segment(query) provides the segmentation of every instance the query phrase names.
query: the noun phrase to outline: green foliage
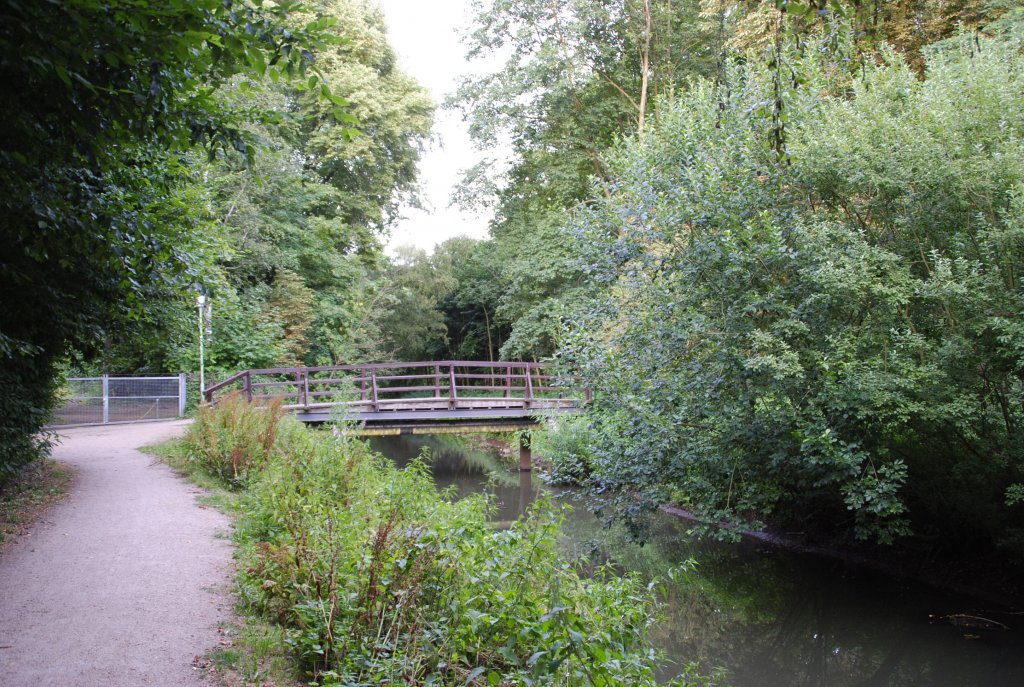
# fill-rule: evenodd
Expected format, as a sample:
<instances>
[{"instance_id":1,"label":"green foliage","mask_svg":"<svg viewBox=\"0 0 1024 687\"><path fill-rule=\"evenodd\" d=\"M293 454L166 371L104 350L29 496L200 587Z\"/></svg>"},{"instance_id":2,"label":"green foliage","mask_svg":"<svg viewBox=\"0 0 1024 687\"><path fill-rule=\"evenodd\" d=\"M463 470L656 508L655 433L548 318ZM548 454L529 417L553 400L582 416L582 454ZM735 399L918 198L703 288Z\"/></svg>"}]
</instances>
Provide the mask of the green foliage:
<instances>
[{"instance_id":1,"label":"green foliage","mask_svg":"<svg viewBox=\"0 0 1024 687\"><path fill-rule=\"evenodd\" d=\"M286 627L286 640L308 674L324 685L396 684L404 680L443 685L653 685L656 654L647 648L646 636L652 621L652 589L635 578L600 569L587 579L562 555L558 539L560 518L550 503L542 503L508 530L495 530L487 521L489 504L477 496L453 502L453 494L438 494L423 461L401 471L358 441L335 433L306 431L292 420L284 419L270 449L252 431L267 424L267 411L236 402L206 410L185 440L190 454L233 483L236 461L254 468L245 481L248 486L238 530L244 565L240 588L245 599Z\"/></svg>"},{"instance_id":2,"label":"green foliage","mask_svg":"<svg viewBox=\"0 0 1024 687\"><path fill-rule=\"evenodd\" d=\"M436 246L432 256L411 248L401 248L390 261L387 284L380 293L387 299L386 314L379 320L385 344L394 359L421 360L443 359L496 360L505 355L520 355L507 352L504 347L510 336L508 322L496 309L508 284L502 280L507 258L494 241L478 241L464 237L453 237Z\"/></svg>"},{"instance_id":3,"label":"green foliage","mask_svg":"<svg viewBox=\"0 0 1024 687\"><path fill-rule=\"evenodd\" d=\"M272 285L268 307L272 312L272 319L277 319L282 325L284 341L287 353L277 361L279 365L298 365L308 352L310 345L308 334L314 319L314 292L306 286L301 277L289 270L283 269L276 274Z\"/></svg>"},{"instance_id":4,"label":"green foliage","mask_svg":"<svg viewBox=\"0 0 1024 687\"><path fill-rule=\"evenodd\" d=\"M40 431L50 416L50 410L56 398L56 382L51 365L52 361L41 356L22 354L4 361L4 365L0 366L0 383L6 391L0 395L0 416L6 419L0 428L0 484L16 476L24 466L47 454L51 445L51 437Z\"/></svg>"},{"instance_id":5,"label":"green foliage","mask_svg":"<svg viewBox=\"0 0 1024 687\"><path fill-rule=\"evenodd\" d=\"M595 459L592 447L599 442L593 434L592 424L583 416L566 416L549 420L544 431L536 434L534 438L534 450L550 462L550 468L544 477L552 483L558 485L570 485L584 483L595 469Z\"/></svg>"},{"instance_id":6,"label":"green foliage","mask_svg":"<svg viewBox=\"0 0 1024 687\"><path fill-rule=\"evenodd\" d=\"M0 274L0 354L6 376L1 409L4 432L1 475L45 448L36 437L51 401L57 363L71 345L85 351L101 345L111 323L140 319L151 299L168 299L192 281L190 271L204 212L188 202L190 150L211 154L228 148L251 157L252 146L242 129L244 123L260 117L260 112L230 105L216 98L217 87L242 75L277 78L304 74L315 49L322 46L330 20L300 21L301 6L292 2L173 1L156 5L118 0L75 0L57 3L4 2L4 29L0 42L5 58L0 68L0 108L6 121L0 136L0 238L6 250Z\"/></svg>"},{"instance_id":7,"label":"green foliage","mask_svg":"<svg viewBox=\"0 0 1024 687\"><path fill-rule=\"evenodd\" d=\"M201 406L183 444L187 468L198 468L220 479L227 485L233 488L244 486L252 476L266 465L277 447L280 427L285 414L278 400L266 405L255 405L236 395L228 395L215 406Z\"/></svg>"},{"instance_id":8,"label":"green foliage","mask_svg":"<svg viewBox=\"0 0 1024 687\"><path fill-rule=\"evenodd\" d=\"M632 495L638 488L652 504L677 499L712 523L724 519L755 526L771 517L807 528L890 542L913 526L921 534L961 532L979 541L998 539L1013 525L1000 497L1024 469L1024 453L1018 437L1024 389L1017 322L1023 305L1016 267L1022 259L1021 56L996 42L963 41L932 50L924 82L893 53L846 88L817 43L787 57L805 85L787 96L790 164L777 164L771 151L773 79L770 71L754 65L732 67L724 89L703 82L664 111L655 131L623 146L611 162L618 176L611 195L598 194L575 222L594 296L574 317L575 333L563 353L595 392L592 483L622 498L630 513L642 510Z\"/></svg>"},{"instance_id":9,"label":"green foliage","mask_svg":"<svg viewBox=\"0 0 1024 687\"><path fill-rule=\"evenodd\" d=\"M289 354L280 322L272 317L268 317L265 305L270 289L264 286L247 290L240 297L228 290L217 299L212 310L213 320L211 324L212 337L207 341L207 363L211 370L228 374L241 369L265 368L274 367L279 360L286 359ZM198 369L198 352L195 345L197 325L194 316L178 342L175 352L177 356L175 361L185 369Z\"/></svg>"},{"instance_id":10,"label":"green foliage","mask_svg":"<svg viewBox=\"0 0 1024 687\"><path fill-rule=\"evenodd\" d=\"M506 139L514 152L511 169L488 173L489 161L469 173L459 197L470 204L494 203L491 287L477 296L474 311L487 317L485 324L489 341L476 340L470 348L480 351L500 350L502 359L530 359L553 354L561 342L560 318L565 303L578 297L575 292L583 277L574 259L573 239L561 231L566 212L589 197L591 177L608 180L604 154L619 138L632 135L658 116L659 97L685 87L686 79L711 72L717 57L717 32L698 19L696 1L664 2L575 0L558 3L539 0L476 1L476 17L468 35L469 57L496 56L505 61L500 70L464 81L449 104L460 108L469 119L471 134L483 148ZM495 333L508 332L497 345Z\"/></svg>"},{"instance_id":11,"label":"green foliage","mask_svg":"<svg viewBox=\"0 0 1024 687\"><path fill-rule=\"evenodd\" d=\"M1005 25L1013 21L1012 15L1015 0L877 0L869 2L858 0L805 0L801 2L778 0L747 0L738 3L731 0L701 0L701 15L712 21L720 22L728 34L727 45L735 51L748 54L765 54L772 51L779 32L806 35L829 33L841 22L853 29L862 50L873 51L883 42L895 47L917 71L924 65L923 53L927 46L965 31L1005 32Z\"/></svg>"},{"instance_id":12,"label":"green foliage","mask_svg":"<svg viewBox=\"0 0 1024 687\"><path fill-rule=\"evenodd\" d=\"M395 218L400 202L414 198L417 164L422 144L431 129L434 104L426 91L397 67L394 51L388 43L382 10L363 0L326 0L323 10L343 27L347 41L335 49L319 53L317 64L334 91L353 103L349 110L359 121L363 134L349 142L339 138L336 123L323 99L301 98L301 106L309 116L303 123L302 139L310 170L321 180L338 190L338 214L348 225L381 230Z\"/></svg>"},{"instance_id":13,"label":"green foliage","mask_svg":"<svg viewBox=\"0 0 1024 687\"><path fill-rule=\"evenodd\" d=\"M280 342L288 351L275 362L295 364L339 364L381 357L385 344L377 322L389 308L387 275L382 273L380 237L402 200L415 196L415 171L422 140L429 134L433 106L425 91L398 69L378 10L360 1L339 0L325 4L321 11L344 28L346 40L316 51L317 65L333 93L353 103L347 110L359 119L362 134L352 139L333 117L333 102L288 85L261 94L231 92L231 98L262 101L281 115L281 121L256 130L265 147L248 167L240 157L230 160L213 170L217 211L231 252L220 261L227 274L227 285L216 296L230 301L232 289L251 299L262 299L265 322L280 325ZM220 364L229 370L243 363L241 350L234 360L222 356ZM291 295L282 300L285 279Z\"/></svg>"},{"instance_id":14,"label":"green foliage","mask_svg":"<svg viewBox=\"0 0 1024 687\"><path fill-rule=\"evenodd\" d=\"M455 244L447 242L441 246L450 253L455 287L450 293L443 298L438 307L445 319L450 357L471 360L497 360L502 345L509 335L508 325L497 319L495 309L505 286L501 279L503 260L494 241L482 241L463 245L457 249Z\"/></svg>"},{"instance_id":15,"label":"green foliage","mask_svg":"<svg viewBox=\"0 0 1024 687\"><path fill-rule=\"evenodd\" d=\"M415 195L414 174L421 141L429 132L432 106L424 91L398 70L378 11L365 3L345 0L318 7L315 23L332 36L311 50L318 71L314 82L258 78L258 74L237 76L219 82L212 96L223 109L262 114L238 125L255 149L229 152L210 162L189 155L188 163L195 171L183 181L167 218L168 227L187 220L191 228L173 241L188 262L188 285L208 293L213 312L207 338L209 379L249 367L269 367L285 364L331 364L379 358L384 350L378 321L390 306L379 239L399 202ZM198 370L194 292L170 293L165 287L144 290L138 321L108 326L101 351L82 350L80 357L105 371ZM353 137L348 119L336 117L339 104L346 102L346 115L363 117L361 135ZM326 96L317 83L330 89Z\"/></svg>"},{"instance_id":16,"label":"green foliage","mask_svg":"<svg viewBox=\"0 0 1024 687\"><path fill-rule=\"evenodd\" d=\"M462 239L448 239L444 246L438 246L433 255L428 256L425 251L409 246L400 246L390 260L387 273L387 286L392 303L380 323L389 353L388 358L395 360L428 360L446 357L442 354L447 347L447 327L438 305L456 286L451 257L453 251L446 249Z\"/></svg>"},{"instance_id":17,"label":"green foliage","mask_svg":"<svg viewBox=\"0 0 1024 687\"><path fill-rule=\"evenodd\" d=\"M672 97L686 97L694 77L713 77L722 84L730 55L772 66L774 89L753 107L772 113L775 152L785 157L790 92L803 80L799 54L792 61L778 50L784 37L814 40L833 46L853 45L855 49L830 67L840 75L875 58L882 40L891 42L921 71L925 46L956 34L959 26L1005 36L1020 35L1020 12L1011 1L987 0L897 2L733 0L649 1L640 0L548 2L543 0L477 1L473 25L467 35L470 59L485 56L504 60L500 69L465 79L449 105L465 112L475 139L485 148L500 140L511 145L513 155L510 168L485 160L467 173L456 200L470 207L493 206L495 215L491 226L500 288L476 310L488 315L487 329L508 330L500 355L506 359L550 357L563 344L565 305L578 299L587 274L574 259L573 237L562 231L566 211L588 202L593 178L606 197L614 192L615 175L606 162L618 140L645 133L645 127L661 118L661 105ZM467 347L484 351L483 341Z\"/></svg>"}]
</instances>

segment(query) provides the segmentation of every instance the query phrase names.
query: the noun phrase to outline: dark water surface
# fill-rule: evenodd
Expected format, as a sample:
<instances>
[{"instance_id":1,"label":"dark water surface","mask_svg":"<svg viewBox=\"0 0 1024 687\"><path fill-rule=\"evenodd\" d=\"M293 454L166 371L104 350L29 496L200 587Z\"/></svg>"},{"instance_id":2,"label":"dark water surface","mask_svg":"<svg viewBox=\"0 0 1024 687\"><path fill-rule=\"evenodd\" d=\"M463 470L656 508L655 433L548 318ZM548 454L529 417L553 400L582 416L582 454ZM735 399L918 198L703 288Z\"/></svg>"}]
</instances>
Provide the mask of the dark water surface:
<instances>
[{"instance_id":1,"label":"dark water surface","mask_svg":"<svg viewBox=\"0 0 1024 687\"><path fill-rule=\"evenodd\" d=\"M833 687L931 686L938 687L1024 687L1024 615L984 602L854 568L842 563L755 543L727 544L697 540L686 533L687 523L667 515L657 517L646 546L631 544L620 530L602 528L596 517L565 493L558 499L574 506L565 523L566 545L644 575L664 579L668 570L691 558L698 564L695 570L666 583L667 609L652 638L675 664L697 661L704 667L725 666L732 687L828 686ZM374 441L375 448L402 465L429 446L434 474L438 487L454 486L460 495L490 491L499 503L497 521L517 519L545 488L537 477L505 471L495 452L468 447L465 442L444 437L385 437ZM1002 623L1011 629L986 628L963 616L972 616ZM671 676L678 669L668 665L664 675Z\"/></svg>"}]
</instances>

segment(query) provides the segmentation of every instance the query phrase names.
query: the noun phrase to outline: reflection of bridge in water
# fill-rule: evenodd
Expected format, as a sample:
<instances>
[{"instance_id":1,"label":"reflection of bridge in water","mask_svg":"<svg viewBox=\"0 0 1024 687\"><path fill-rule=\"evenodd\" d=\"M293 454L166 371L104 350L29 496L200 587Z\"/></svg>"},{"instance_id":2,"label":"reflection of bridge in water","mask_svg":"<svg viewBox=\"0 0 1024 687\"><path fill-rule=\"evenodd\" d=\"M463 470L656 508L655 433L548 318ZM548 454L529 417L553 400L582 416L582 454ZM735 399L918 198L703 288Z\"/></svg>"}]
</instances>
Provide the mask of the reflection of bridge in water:
<instances>
[{"instance_id":1,"label":"reflection of bridge in water","mask_svg":"<svg viewBox=\"0 0 1024 687\"><path fill-rule=\"evenodd\" d=\"M240 394L251 402L278 400L300 420L311 423L320 423L332 420L355 423L355 432L365 436L382 435L503 432L530 429L546 414L575 412L581 404L575 389L559 386L547 366L540 363L460 361L433 361L429 362L400 362L320 367L273 368L242 371L204 390L205 401L213 403L228 393ZM530 470L531 462L528 432L524 432L520 450L520 469Z\"/></svg>"}]
</instances>

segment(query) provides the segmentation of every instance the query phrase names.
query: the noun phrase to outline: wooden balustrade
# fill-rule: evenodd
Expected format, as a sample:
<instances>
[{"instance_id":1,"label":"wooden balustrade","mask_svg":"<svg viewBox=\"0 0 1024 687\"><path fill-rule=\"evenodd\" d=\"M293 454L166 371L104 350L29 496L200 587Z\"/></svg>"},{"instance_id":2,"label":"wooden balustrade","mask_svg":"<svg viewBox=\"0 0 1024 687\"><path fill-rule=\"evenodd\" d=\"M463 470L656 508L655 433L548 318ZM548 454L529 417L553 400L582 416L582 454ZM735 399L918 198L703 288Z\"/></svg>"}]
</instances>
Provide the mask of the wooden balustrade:
<instances>
[{"instance_id":1,"label":"wooden balustrade","mask_svg":"<svg viewBox=\"0 0 1024 687\"><path fill-rule=\"evenodd\" d=\"M569 410L575 408L582 393L555 384L555 379L544 364L515 362L431 361L408 363L401 362L317 367L280 368L245 370L207 388L204 393L207 402L214 403L226 393L242 393L247 400L262 402L279 398L285 408L304 411L338 408L340 416L393 411L455 411L471 409Z\"/></svg>"}]
</instances>

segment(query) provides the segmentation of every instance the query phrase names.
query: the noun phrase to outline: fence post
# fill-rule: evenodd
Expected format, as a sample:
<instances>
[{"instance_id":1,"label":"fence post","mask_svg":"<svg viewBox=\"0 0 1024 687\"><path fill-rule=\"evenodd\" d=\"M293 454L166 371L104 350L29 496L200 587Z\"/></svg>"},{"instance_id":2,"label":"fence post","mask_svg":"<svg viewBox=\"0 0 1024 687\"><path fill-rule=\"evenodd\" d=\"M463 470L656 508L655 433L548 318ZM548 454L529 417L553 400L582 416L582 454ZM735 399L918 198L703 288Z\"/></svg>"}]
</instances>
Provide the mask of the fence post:
<instances>
[{"instance_id":1,"label":"fence post","mask_svg":"<svg viewBox=\"0 0 1024 687\"><path fill-rule=\"evenodd\" d=\"M186 396L187 392L186 377L185 373L180 373L178 376L179 380L178 407L178 417L184 417L186 410Z\"/></svg>"},{"instance_id":2,"label":"fence post","mask_svg":"<svg viewBox=\"0 0 1024 687\"><path fill-rule=\"evenodd\" d=\"M102 423L106 425L109 421L109 379L107 374L102 374Z\"/></svg>"},{"instance_id":3,"label":"fence post","mask_svg":"<svg viewBox=\"0 0 1024 687\"><path fill-rule=\"evenodd\" d=\"M252 382L251 375L251 371L247 370L244 377L243 382L243 386L246 396L247 402L252 403L253 399Z\"/></svg>"},{"instance_id":4,"label":"fence post","mask_svg":"<svg viewBox=\"0 0 1024 687\"><path fill-rule=\"evenodd\" d=\"M434 365L434 392L433 396L436 398L440 398L440 366Z\"/></svg>"},{"instance_id":5,"label":"fence post","mask_svg":"<svg viewBox=\"0 0 1024 687\"><path fill-rule=\"evenodd\" d=\"M377 383L376 373L374 370L371 374L371 380L372 408L374 412L378 412L379 408L378 390Z\"/></svg>"},{"instance_id":6,"label":"fence post","mask_svg":"<svg viewBox=\"0 0 1024 687\"><path fill-rule=\"evenodd\" d=\"M532 372L528 362L524 367L526 385L524 403L524 407L530 408L533 397Z\"/></svg>"},{"instance_id":7,"label":"fence post","mask_svg":"<svg viewBox=\"0 0 1024 687\"><path fill-rule=\"evenodd\" d=\"M455 409L457 402L457 395L456 384L455 367L453 365L449 367L449 381L450 385L449 390L449 405L450 409Z\"/></svg>"}]
</instances>

